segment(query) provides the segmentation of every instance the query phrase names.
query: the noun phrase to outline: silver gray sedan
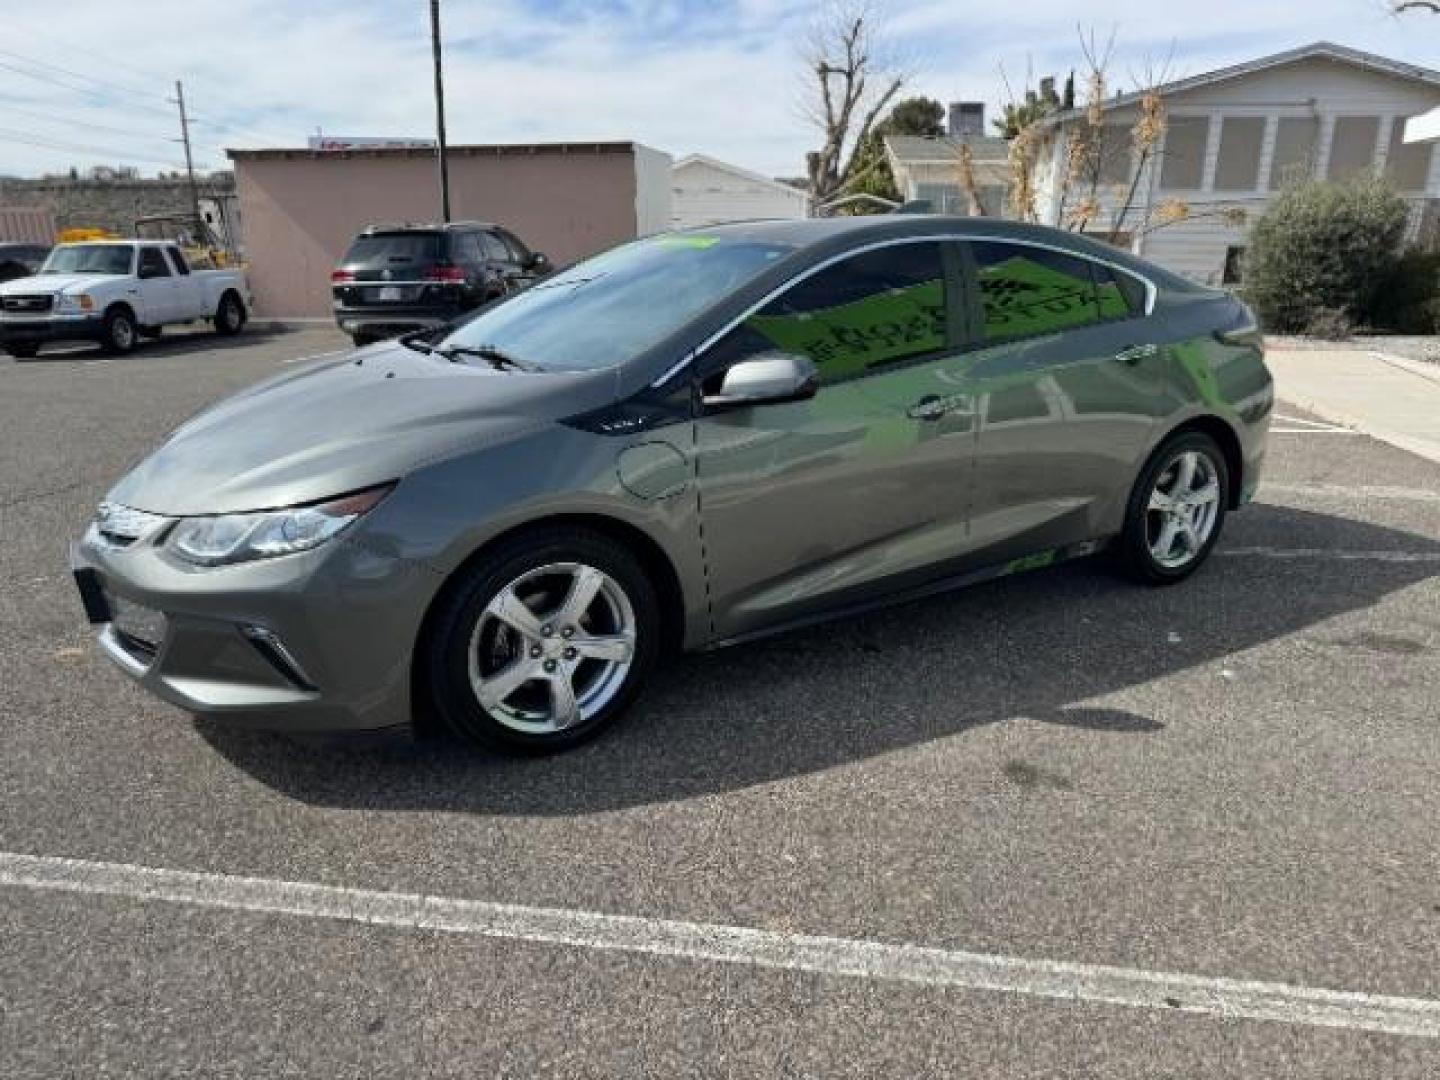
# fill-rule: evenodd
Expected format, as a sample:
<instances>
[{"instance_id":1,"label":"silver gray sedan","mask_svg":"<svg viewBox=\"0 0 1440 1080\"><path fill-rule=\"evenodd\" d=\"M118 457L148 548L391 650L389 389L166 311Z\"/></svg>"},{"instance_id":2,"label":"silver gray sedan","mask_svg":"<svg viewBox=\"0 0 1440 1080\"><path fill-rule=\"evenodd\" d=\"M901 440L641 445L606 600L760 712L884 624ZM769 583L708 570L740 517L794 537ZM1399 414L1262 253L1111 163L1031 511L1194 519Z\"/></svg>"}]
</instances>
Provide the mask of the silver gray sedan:
<instances>
[{"instance_id":1,"label":"silver gray sedan","mask_svg":"<svg viewBox=\"0 0 1440 1080\"><path fill-rule=\"evenodd\" d=\"M268 728L340 731L384 728L437 714L458 734L502 750L538 751L573 746L617 719L667 652L715 647L869 607L1103 551L1144 584L1172 585L1197 570L1217 542L1226 515L1250 499L1260 476L1273 394L1252 315L1237 300L1080 236L1013 223L921 215L727 225L642 239L592 258L441 331L371 346L264 381L192 418L115 485L71 555L82 599L105 653L155 694L201 716Z\"/></svg>"}]
</instances>

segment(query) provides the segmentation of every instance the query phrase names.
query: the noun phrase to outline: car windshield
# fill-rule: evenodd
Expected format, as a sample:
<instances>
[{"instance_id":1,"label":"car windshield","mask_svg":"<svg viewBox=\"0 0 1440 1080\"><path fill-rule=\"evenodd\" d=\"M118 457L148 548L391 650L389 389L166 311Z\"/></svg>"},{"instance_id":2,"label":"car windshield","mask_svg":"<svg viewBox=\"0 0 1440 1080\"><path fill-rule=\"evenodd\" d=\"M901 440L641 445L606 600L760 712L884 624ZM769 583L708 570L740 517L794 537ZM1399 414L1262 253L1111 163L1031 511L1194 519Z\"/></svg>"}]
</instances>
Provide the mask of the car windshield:
<instances>
[{"instance_id":1,"label":"car windshield","mask_svg":"<svg viewBox=\"0 0 1440 1080\"><path fill-rule=\"evenodd\" d=\"M78 273L111 274L123 275L130 272L132 247L128 245L101 245L59 247L53 250L42 267L40 274Z\"/></svg>"},{"instance_id":2,"label":"car windshield","mask_svg":"<svg viewBox=\"0 0 1440 1080\"><path fill-rule=\"evenodd\" d=\"M793 250L790 245L681 232L636 241L580 263L536 285L472 319L439 343L440 350L485 347L515 358L527 367L544 370L592 370L624 363L679 329L686 321L751 280Z\"/></svg>"}]
</instances>

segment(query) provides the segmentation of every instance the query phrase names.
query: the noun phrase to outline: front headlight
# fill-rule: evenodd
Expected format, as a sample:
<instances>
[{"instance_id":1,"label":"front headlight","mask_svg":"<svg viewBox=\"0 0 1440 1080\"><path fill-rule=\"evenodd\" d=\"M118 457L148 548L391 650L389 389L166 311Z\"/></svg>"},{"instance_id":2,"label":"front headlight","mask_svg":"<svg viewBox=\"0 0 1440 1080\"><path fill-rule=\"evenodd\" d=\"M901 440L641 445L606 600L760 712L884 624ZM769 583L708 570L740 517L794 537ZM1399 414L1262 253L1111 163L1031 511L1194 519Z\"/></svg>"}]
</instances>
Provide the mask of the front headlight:
<instances>
[{"instance_id":1,"label":"front headlight","mask_svg":"<svg viewBox=\"0 0 1440 1080\"><path fill-rule=\"evenodd\" d=\"M84 293L74 294L60 293L56 299L56 309L64 311L92 311L94 307L93 298Z\"/></svg>"},{"instance_id":2,"label":"front headlight","mask_svg":"<svg viewBox=\"0 0 1440 1080\"><path fill-rule=\"evenodd\" d=\"M387 484L325 502L277 510L181 519L165 541L172 552L187 561L204 566L222 565L301 552L318 546L342 531L376 506L395 485Z\"/></svg>"}]
</instances>

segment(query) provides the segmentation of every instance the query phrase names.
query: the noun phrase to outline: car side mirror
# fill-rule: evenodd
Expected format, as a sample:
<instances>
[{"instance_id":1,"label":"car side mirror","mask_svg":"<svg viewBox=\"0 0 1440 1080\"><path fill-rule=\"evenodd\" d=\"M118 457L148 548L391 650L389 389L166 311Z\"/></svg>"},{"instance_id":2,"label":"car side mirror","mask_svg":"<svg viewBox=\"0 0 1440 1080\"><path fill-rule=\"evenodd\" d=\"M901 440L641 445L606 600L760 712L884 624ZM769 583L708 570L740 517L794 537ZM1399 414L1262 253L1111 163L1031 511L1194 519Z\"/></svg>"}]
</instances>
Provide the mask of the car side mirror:
<instances>
[{"instance_id":1,"label":"car side mirror","mask_svg":"<svg viewBox=\"0 0 1440 1080\"><path fill-rule=\"evenodd\" d=\"M536 252L532 253L526 265L526 270L538 273L548 273L551 268L551 262L544 253Z\"/></svg>"},{"instance_id":2,"label":"car side mirror","mask_svg":"<svg viewBox=\"0 0 1440 1080\"><path fill-rule=\"evenodd\" d=\"M777 351L764 353L737 363L726 371L718 391L703 398L703 405L717 408L801 400L814 397L819 385L819 374L814 362L805 356Z\"/></svg>"}]
</instances>

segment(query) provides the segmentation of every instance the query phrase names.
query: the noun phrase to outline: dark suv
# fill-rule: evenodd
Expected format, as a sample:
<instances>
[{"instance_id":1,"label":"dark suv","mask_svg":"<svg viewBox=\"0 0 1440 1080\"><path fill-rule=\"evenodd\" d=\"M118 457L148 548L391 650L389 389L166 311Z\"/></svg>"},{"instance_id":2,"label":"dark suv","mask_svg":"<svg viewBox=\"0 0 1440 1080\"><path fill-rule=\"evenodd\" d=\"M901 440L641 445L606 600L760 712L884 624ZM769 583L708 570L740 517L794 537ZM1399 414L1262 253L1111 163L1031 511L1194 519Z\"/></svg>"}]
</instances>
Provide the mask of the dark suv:
<instances>
[{"instance_id":1,"label":"dark suv","mask_svg":"<svg viewBox=\"0 0 1440 1080\"><path fill-rule=\"evenodd\" d=\"M447 224L375 225L362 230L331 275L334 311L338 325L360 346L409 330L442 325L477 307L530 284L551 270L547 256L532 252L510 232L500 226L479 222L455 222Z\"/></svg>"},{"instance_id":2,"label":"dark suv","mask_svg":"<svg viewBox=\"0 0 1440 1080\"><path fill-rule=\"evenodd\" d=\"M49 245L2 242L0 246L0 282L8 281L30 276L36 273L51 249Z\"/></svg>"}]
</instances>

